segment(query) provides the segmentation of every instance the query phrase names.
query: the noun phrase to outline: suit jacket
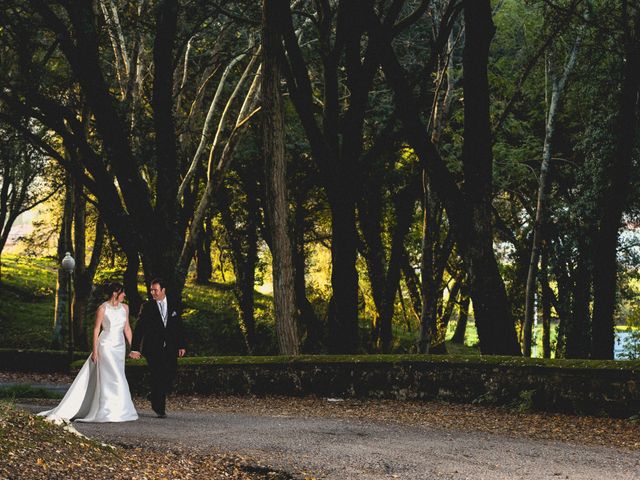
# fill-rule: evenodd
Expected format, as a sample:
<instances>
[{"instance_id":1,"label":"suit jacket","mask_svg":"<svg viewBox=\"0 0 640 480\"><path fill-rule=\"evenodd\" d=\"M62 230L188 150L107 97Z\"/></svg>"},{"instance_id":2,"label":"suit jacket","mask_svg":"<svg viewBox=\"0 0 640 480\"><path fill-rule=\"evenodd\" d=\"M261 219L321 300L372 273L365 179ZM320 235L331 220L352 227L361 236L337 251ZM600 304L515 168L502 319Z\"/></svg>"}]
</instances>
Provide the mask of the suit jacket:
<instances>
[{"instance_id":1,"label":"suit jacket","mask_svg":"<svg viewBox=\"0 0 640 480\"><path fill-rule=\"evenodd\" d=\"M144 303L141 307L133 335L131 349L134 351L140 351L144 356L148 357L160 352L165 345L169 351L175 351L177 356L177 350L185 347L182 319L174 303L167 296L167 321L166 328L163 322L159 307L155 300L150 300Z\"/></svg>"}]
</instances>

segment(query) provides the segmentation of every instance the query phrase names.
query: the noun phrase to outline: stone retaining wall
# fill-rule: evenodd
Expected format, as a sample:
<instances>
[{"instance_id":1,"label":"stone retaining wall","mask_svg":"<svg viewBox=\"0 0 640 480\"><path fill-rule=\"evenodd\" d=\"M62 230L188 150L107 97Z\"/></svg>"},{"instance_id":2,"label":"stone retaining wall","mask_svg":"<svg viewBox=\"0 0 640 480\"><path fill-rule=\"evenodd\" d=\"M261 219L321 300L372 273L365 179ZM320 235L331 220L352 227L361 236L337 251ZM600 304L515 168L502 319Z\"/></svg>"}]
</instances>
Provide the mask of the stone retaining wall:
<instances>
[{"instance_id":1,"label":"stone retaining wall","mask_svg":"<svg viewBox=\"0 0 640 480\"><path fill-rule=\"evenodd\" d=\"M366 355L350 361L338 360L329 356L318 356L295 360L272 357L259 363L251 356L243 364L242 357L202 359L187 359L180 365L175 385L175 392L185 394L280 395L291 396L313 395L322 397L411 399L424 400L436 399L453 402L509 405L520 409L629 417L640 414L640 362L539 361L506 357L470 357L446 360L442 357L419 357L403 356L400 360L382 361L379 356L373 361L368 361ZM127 373L132 391L144 392L148 384L148 371L141 363L127 365Z\"/></svg>"},{"instance_id":2,"label":"stone retaining wall","mask_svg":"<svg viewBox=\"0 0 640 480\"><path fill-rule=\"evenodd\" d=\"M0 369L6 371L49 373L62 372L66 373L70 371L69 354L65 351L52 350L18 349L0 349ZM80 360L84 361L89 356L89 352L74 352L73 359L75 361Z\"/></svg>"}]
</instances>

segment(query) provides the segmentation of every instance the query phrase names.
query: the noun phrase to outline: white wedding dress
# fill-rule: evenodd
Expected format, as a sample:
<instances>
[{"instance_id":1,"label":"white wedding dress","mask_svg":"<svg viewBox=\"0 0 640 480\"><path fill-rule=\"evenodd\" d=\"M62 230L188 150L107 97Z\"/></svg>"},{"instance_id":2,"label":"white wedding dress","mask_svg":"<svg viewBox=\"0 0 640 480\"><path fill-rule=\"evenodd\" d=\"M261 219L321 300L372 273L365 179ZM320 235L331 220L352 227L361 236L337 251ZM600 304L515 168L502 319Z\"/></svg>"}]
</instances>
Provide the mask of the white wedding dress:
<instances>
[{"instance_id":1,"label":"white wedding dress","mask_svg":"<svg viewBox=\"0 0 640 480\"><path fill-rule=\"evenodd\" d=\"M114 307L105 302L105 312L102 324L102 331L98 338L98 362L94 363L90 356L86 361L64 397L56 408L37 414L57 424L75 420L85 422L120 422L137 420L138 416L132 401L127 380L125 376L125 365L126 345L123 331L126 321L126 312L123 306Z\"/></svg>"}]
</instances>

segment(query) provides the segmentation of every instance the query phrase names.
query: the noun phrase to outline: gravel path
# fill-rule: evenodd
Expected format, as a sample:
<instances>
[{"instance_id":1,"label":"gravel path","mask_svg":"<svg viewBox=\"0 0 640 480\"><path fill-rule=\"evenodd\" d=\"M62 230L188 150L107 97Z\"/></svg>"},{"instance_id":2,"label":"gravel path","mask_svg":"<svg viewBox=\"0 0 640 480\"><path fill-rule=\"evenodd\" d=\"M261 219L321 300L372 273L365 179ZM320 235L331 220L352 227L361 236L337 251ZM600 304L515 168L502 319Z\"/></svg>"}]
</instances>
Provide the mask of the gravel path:
<instances>
[{"instance_id":1,"label":"gravel path","mask_svg":"<svg viewBox=\"0 0 640 480\"><path fill-rule=\"evenodd\" d=\"M76 429L89 436L125 446L146 445L177 450L185 448L246 455L263 464L292 473L302 478L351 479L373 480L394 478L409 479L492 479L587 479L591 480L640 479L640 452L625 449L510 437L499 434L405 425L392 422L338 418L314 418L284 415L257 415L219 411L175 411L166 419L156 419L149 410L141 409L139 421L119 424L76 424ZM41 407L29 406L29 410L36 411Z\"/></svg>"}]
</instances>

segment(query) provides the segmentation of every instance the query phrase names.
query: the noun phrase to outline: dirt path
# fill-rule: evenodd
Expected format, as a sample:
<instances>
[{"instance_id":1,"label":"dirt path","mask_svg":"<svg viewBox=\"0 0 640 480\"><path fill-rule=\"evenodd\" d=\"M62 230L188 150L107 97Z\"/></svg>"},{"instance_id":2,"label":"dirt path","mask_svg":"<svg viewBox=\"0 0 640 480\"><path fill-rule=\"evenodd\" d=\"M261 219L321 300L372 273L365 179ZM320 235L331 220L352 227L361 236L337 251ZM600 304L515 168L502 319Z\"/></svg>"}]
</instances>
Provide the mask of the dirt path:
<instances>
[{"instance_id":1,"label":"dirt path","mask_svg":"<svg viewBox=\"0 0 640 480\"><path fill-rule=\"evenodd\" d=\"M389 421L274 414L250 414L217 410L174 411L167 419L156 419L149 410L141 409L139 421L119 424L76 424L76 428L85 435L125 446L145 444L156 448L179 449L185 448L246 455L272 467L290 472L302 478L353 479L373 480L393 478L410 479L533 479L588 479L593 480L640 479L640 452L614 447L583 445L574 443L512 437L500 434L424 426L411 426ZM41 407L27 406L33 412Z\"/></svg>"}]
</instances>

